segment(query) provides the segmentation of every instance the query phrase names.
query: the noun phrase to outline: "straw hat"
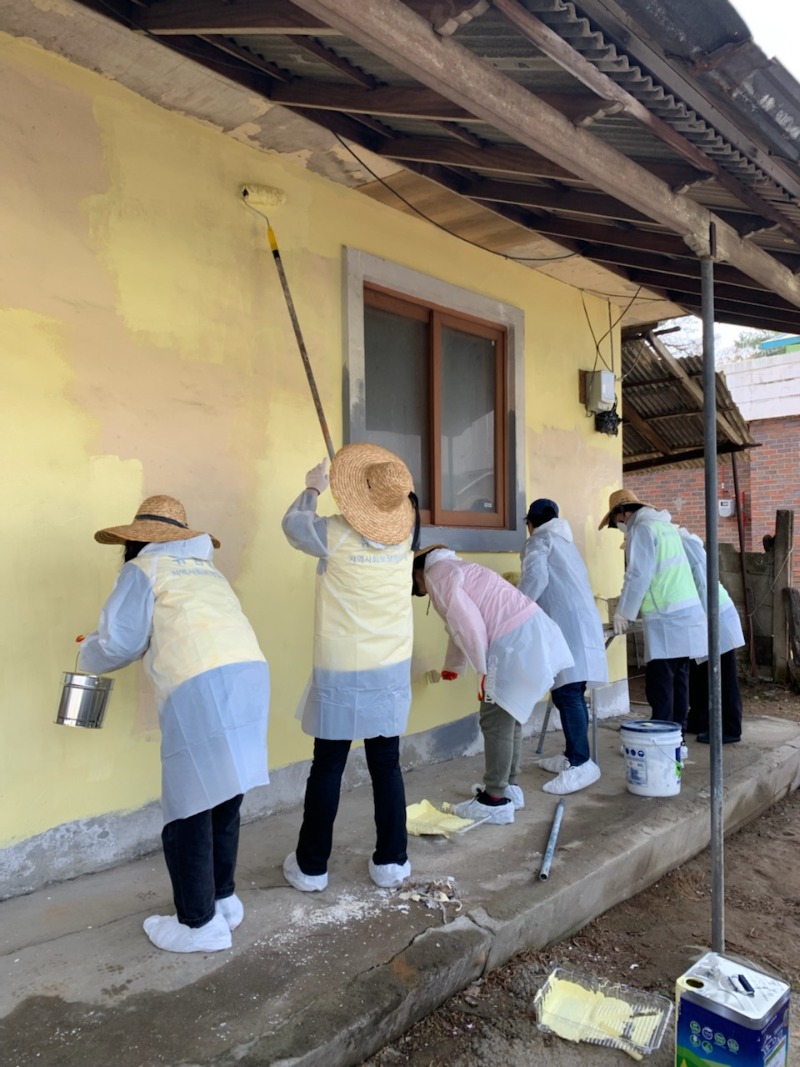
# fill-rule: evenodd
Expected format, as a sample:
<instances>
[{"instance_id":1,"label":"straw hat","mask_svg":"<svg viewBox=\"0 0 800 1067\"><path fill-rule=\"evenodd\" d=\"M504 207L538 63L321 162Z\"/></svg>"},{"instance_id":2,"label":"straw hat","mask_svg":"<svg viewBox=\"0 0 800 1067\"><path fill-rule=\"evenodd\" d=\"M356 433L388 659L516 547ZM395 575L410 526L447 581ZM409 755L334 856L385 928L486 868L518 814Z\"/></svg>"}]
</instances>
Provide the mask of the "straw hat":
<instances>
[{"instance_id":1,"label":"straw hat","mask_svg":"<svg viewBox=\"0 0 800 1067\"><path fill-rule=\"evenodd\" d=\"M414 560L424 556L435 550L442 549L447 549L448 545L436 543L419 549L414 553Z\"/></svg>"},{"instance_id":2,"label":"straw hat","mask_svg":"<svg viewBox=\"0 0 800 1067\"><path fill-rule=\"evenodd\" d=\"M611 493L609 497L609 509L599 525L597 529L602 529L608 525L611 529L616 528L616 524L612 522L612 515L615 510L623 505L636 505L650 507L654 506L641 501L634 492L626 489L621 489Z\"/></svg>"},{"instance_id":3,"label":"straw hat","mask_svg":"<svg viewBox=\"0 0 800 1067\"><path fill-rule=\"evenodd\" d=\"M173 541L189 539L201 535L204 531L189 529L184 508L180 501L170 496L156 495L145 499L139 506L133 522L128 525L105 528L95 533L95 540L102 544L123 544L129 541L166 543ZM212 542L216 548L220 548L220 542L211 535Z\"/></svg>"},{"instance_id":4,"label":"straw hat","mask_svg":"<svg viewBox=\"0 0 800 1067\"><path fill-rule=\"evenodd\" d=\"M415 511L409 496L414 490L413 478L406 464L394 453L377 445L363 442L346 445L336 453L330 468L330 489L343 516L358 533L380 544L387 545L401 544L409 535L415 522Z\"/></svg>"}]
</instances>

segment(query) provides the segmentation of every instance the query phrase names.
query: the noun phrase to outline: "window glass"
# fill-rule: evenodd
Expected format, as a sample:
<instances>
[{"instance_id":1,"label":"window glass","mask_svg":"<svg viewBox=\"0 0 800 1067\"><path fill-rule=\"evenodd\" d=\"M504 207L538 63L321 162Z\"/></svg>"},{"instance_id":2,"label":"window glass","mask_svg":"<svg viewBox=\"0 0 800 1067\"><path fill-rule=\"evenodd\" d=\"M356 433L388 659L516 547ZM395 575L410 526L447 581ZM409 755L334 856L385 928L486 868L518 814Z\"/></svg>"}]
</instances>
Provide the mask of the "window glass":
<instances>
[{"instance_id":1,"label":"window glass","mask_svg":"<svg viewBox=\"0 0 800 1067\"><path fill-rule=\"evenodd\" d=\"M495 341L443 325L441 333L441 505L445 511L494 512L498 510L497 502L495 441L496 375Z\"/></svg>"},{"instance_id":2,"label":"window glass","mask_svg":"<svg viewBox=\"0 0 800 1067\"><path fill-rule=\"evenodd\" d=\"M429 330L427 322L366 305L365 310L365 366L366 426L369 440L394 452L405 461L411 472L421 509L428 510L431 506L430 479L430 391Z\"/></svg>"}]
</instances>

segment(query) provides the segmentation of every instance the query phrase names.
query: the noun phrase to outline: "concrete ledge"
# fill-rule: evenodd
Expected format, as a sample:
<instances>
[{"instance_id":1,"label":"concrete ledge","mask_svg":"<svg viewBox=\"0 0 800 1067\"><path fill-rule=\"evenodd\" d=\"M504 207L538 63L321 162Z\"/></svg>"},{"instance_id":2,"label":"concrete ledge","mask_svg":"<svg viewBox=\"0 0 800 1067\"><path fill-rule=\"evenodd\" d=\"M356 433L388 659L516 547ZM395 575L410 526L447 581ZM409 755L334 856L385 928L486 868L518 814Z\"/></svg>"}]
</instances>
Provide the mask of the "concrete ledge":
<instances>
[{"instance_id":1,"label":"concrete ledge","mask_svg":"<svg viewBox=\"0 0 800 1067\"><path fill-rule=\"evenodd\" d=\"M255 819L243 829L237 891L245 903L245 921L235 933L232 951L181 956L154 950L140 930L144 916L173 911L162 856L156 855L0 903L4 970L11 980L4 983L0 1004L7 1059L17 1067L81 1067L88 1062L134 1067L150 1062L197 1067L348 1067L359 1063L485 971L503 963L520 950L556 942L704 849L710 838L708 746L691 745L680 794L667 798L638 797L627 792L625 762L619 753L618 723L602 722L599 732L602 778L588 790L569 797L549 881L539 882L538 873L558 798L540 792L549 775L534 766L530 745L521 780L527 801L511 826L481 826L455 838L417 837L408 842L414 883L423 888L451 876L458 898L447 908L429 908L372 885L366 873L374 835L371 792L360 786L342 796L326 892L299 894L284 883L280 863L295 844L301 813L290 811ZM724 749L726 823L733 831L800 784L800 725L786 721L748 718L744 742ZM409 803L426 798L436 805L463 798L482 772L482 755L414 768L405 775ZM546 755L561 749L560 735L547 735Z\"/></svg>"}]
</instances>

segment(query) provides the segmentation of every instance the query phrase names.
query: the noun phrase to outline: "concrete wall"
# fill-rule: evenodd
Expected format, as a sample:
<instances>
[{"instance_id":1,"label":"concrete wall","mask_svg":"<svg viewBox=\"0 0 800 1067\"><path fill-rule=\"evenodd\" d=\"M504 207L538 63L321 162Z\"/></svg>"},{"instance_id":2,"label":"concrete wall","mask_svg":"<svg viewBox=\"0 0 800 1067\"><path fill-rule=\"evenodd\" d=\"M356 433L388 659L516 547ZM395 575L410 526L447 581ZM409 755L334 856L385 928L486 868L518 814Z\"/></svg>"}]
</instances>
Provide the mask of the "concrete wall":
<instances>
[{"instance_id":1,"label":"concrete wall","mask_svg":"<svg viewBox=\"0 0 800 1067\"><path fill-rule=\"evenodd\" d=\"M182 498L191 523L221 538L217 564L233 582L274 672L268 759L277 785L253 801L263 810L299 800L311 744L292 716L309 672L314 563L286 546L279 519L325 451L260 219L240 204L237 190L245 181L278 186L288 197L273 219L335 443L342 442L342 248L353 247L518 307L525 317L526 477L528 496L556 496L573 525L599 596L616 595L622 580L622 553L595 528L620 480L620 440L597 434L578 401L578 368L591 368L597 355L578 290L462 243L303 168L303 160L255 150L202 123L162 109L114 83L24 42L0 34L2 82L0 197L0 342L3 354L2 422L5 457L2 577L0 716L2 720L0 843L8 867L30 870L28 885L110 863L154 844L160 784L157 717L149 685L137 664L118 674L104 729L90 732L53 725L62 672L74 666L75 634L92 629L120 565L120 550L95 544L92 534L102 526L130 521L141 498L162 491ZM473 679L426 687L423 671L441 664L445 636L440 621L418 603L410 736L420 735L419 758L439 758L465 741L451 726L475 709ZM605 302L584 296L597 334L609 318ZM502 572L517 567L516 555L475 557ZM624 679L622 652L612 650L612 677Z\"/></svg>"}]
</instances>

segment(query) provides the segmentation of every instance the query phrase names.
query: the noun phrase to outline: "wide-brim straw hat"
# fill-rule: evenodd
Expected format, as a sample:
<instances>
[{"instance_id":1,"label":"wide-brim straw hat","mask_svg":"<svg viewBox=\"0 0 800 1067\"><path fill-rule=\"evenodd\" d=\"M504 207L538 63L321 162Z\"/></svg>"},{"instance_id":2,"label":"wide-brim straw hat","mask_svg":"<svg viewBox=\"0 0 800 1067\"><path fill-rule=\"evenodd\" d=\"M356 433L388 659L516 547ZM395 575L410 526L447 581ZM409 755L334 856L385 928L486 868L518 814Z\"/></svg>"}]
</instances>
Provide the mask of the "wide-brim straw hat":
<instances>
[{"instance_id":1,"label":"wide-brim straw hat","mask_svg":"<svg viewBox=\"0 0 800 1067\"><path fill-rule=\"evenodd\" d=\"M193 538L205 532L189 528L184 507L178 499L165 495L157 495L145 499L139 506L133 522L127 525L111 527L97 531L94 536L96 541L102 544L124 544L129 541L153 543L163 543ZM215 549L220 547L220 541L209 534Z\"/></svg>"},{"instance_id":2,"label":"wide-brim straw hat","mask_svg":"<svg viewBox=\"0 0 800 1067\"><path fill-rule=\"evenodd\" d=\"M633 491L625 489L621 489L611 493L609 497L609 509L599 525L597 529L602 529L611 523L612 528L616 528L616 524L610 522L613 512L622 505L626 504L652 507L654 506L641 501Z\"/></svg>"},{"instance_id":3,"label":"wide-brim straw hat","mask_svg":"<svg viewBox=\"0 0 800 1067\"><path fill-rule=\"evenodd\" d=\"M337 452L330 466L330 489L341 513L354 529L363 536L382 545L401 544L410 534L415 522L415 509L408 495L414 491L413 478L406 464L395 454L380 446L365 442L348 444Z\"/></svg>"}]
</instances>

